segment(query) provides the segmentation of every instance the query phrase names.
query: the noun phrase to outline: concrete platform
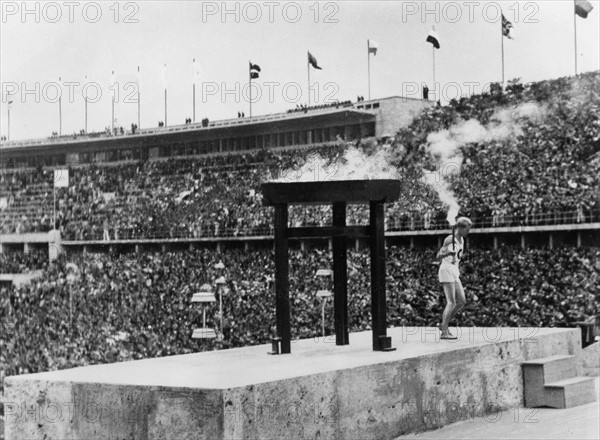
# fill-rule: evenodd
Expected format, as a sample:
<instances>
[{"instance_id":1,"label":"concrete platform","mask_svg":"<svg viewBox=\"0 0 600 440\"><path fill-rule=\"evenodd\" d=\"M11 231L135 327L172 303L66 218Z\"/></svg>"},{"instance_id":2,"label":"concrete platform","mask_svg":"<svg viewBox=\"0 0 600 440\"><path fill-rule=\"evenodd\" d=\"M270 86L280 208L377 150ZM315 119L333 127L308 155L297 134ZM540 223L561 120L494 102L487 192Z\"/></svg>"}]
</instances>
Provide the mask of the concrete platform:
<instances>
[{"instance_id":1,"label":"concrete platform","mask_svg":"<svg viewBox=\"0 0 600 440\"><path fill-rule=\"evenodd\" d=\"M578 362L581 367L582 374L586 376L600 376L600 342L595 342L595 343L581 350L580 358L578 358Z\"/></svg>"},{"instance_id":2,"label":"concrete platform","mask_svg":"<svg viewBox=\"0 0 600 440\"><path fill-rule=\"evenodd\" d=\"M292 344L292 354L269 356L267 345L80 368L5 378L6 439L238 439L316 438L329 439L390 439L405 434L434 428L524 404L521 362L556 355L578 355L581 349L580 329L536 328L454 328L460 337L457 341L440 340L437 328L401 327L387 330L397 351L375 352L371 350L371 332L352 333L348 346L335 346L334 337L298 341Z\"/></svg>"},{"instance_id":3,"label":"concrete platform","mask_svg":"<svg viewBox=\"0 0 600 440\"><path fill-rule=\"evenodd\" d=\"M564 409L542 408L527 408L517 407L448 425L436 430L420 433L414 433L401 436L394 440L479 440L484 439L507 440L525 439L530 440L598 440L600 436L600 380L595 378L595 391L597 398L595 402L576 407Z\"/></svg>"}]
</instances>

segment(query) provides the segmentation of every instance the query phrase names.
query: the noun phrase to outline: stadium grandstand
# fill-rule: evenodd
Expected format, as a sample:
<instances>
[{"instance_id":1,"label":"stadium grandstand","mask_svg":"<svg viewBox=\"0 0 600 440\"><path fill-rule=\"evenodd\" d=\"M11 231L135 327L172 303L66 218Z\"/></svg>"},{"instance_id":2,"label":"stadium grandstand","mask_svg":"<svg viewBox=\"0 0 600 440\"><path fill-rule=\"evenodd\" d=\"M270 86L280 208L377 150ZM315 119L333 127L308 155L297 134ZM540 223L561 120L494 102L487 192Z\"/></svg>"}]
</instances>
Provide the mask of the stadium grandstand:
<instances>
[{"instance_id":1,"label":"stadium grandstand","mask_svg":"<svg viewBox=\"0 0 600 440\"><path fill-rule=\"evenodd\" d=\"M521 120L521 131L505 139L468 143L460 148L465 162L460 172L450 177L450 185L460 201L462 215L468 215L475 224L465 252L464 279L472 299L460 318L463 326L573 326L597 313L600 281L600 71L591 73L528 84L512 81L504 92L496 85L489 93L451 101L448 105L397 97L308 108L278 114L140 130L115 136L104 134L2 142L0 191L3 275L31 275L30 281L15 286L10 276L2 280L0 344L0 369L10 375L264 343L271 337L274 323L272 240L272 211L261 202L260 185L318 157L329 164L337 163L349 147L369 153L384 146L394 152L394 164L401 172L403 191L400 201L386 206L388 313L390 325L431 325L441 313L439 286L432 267L436 247L447 232L446 211L434 190L421 179L429 160L424 148L430 135L471 119L488 125L498 110L532 103L544 109L542 118ZM310 337L320 332L321 312L314 271L332 265L326 242L298 241L291 253L290 284L294 337ZM198 313L189 307L189 296L218 275L215 264L222 260L229 293L223 301L223 338L199 343L189 337ZM351 332L369 328L368 250L358 239L349 257ZM327 207L292 208L289 222L297 226L329 224L332 219ZM362 207L350 206L347 224L365 224L369 213ZM54 171L68 169L67 187L54 188ZM208 307L208 315L217 321L218 305Z\"/></svg>"},{"instance_id":2,"label":"stadium grandstand","mask_svg":"<svg viewBox=\"0 0 600 440\"><path fill-rule=\"evenodd\" d=\"M598 187L598 73L590 73L575 79L565 78L527 85L513 83L505 94L497 93L464 98L441 108L427 101L396 97L371 101L348 102L279 114L212 122L205 127L189 125L142 130L122 136L2 142L0 204L3 214L0 226L5 247L25 248L48 242L47 236L26 236L57 229L64 246L123 242L129 240L215 239L233 237L270 237L271 211L261 204L260 183L281 176L282 170L293 168L318 155L335 164L350 143L367 151L379 142L393 145L406 190L403 200L387 210L388 233L445 229L445 212L434 191L421 180L422 168L428 165L424 150L428 134L444 130L461 120L475 119L486 125L497 108L535 102L546 111L543 121L526 121L522 133L503 142L464 146L465 165L451 185L478 228L513 227L537 227L549 230L560 225L587 225L599 222ZM291 221L298 226L330 221L328 210L316 213L312 209L293 210ZM54 170L69 169L69 187L53 189ZM352 210L351 220L359 223L366 218L364 209ZM582 92L573 99L575 86Z\"/></svg>"}]
</instances>

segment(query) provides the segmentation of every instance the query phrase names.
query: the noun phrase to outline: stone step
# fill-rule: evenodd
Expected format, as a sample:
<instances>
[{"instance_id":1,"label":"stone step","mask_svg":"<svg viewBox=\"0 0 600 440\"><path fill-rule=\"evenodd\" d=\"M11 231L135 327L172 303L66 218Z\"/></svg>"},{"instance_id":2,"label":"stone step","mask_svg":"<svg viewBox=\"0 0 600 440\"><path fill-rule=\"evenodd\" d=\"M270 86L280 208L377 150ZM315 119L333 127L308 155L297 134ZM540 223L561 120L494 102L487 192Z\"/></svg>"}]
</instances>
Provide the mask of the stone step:
<instances>
[{"instance_id":1,"label":"stone step","mask_svg":"<svg viewBox=\"0 0 600 440\"><path fill-rule=\"evenodd\" d=\"M543 379L544 383L548 383L577 376L576 360L574 356L570 355L558 355L524 362L522 365L526 367L539 370L543 375Z\"/></svg>"},{"instance_id":2,"label":"stone step","mask_svg":"<svg viewBox=\"0 0 600 440\"><path fill-rule=\"evenodd\" d=\"M524 393L524 401L526 407L546 406L546 393L544 388L545 384L551 383L577 376L575 357L570 355L556 355L549 357L531 360L522 363Z\"/></svg>"},{"instance_id":3,"label":"stone step","mask_svg":"<svg viewBox=\"0 0 600 440\"><path fill-rule=\"evenodd\" d=\"M562 409L569 408L597 401L596 400L596 391L594 385L594 378L586 377L574 377L546 384L544 388L546 396L546 401L545 406Z\"/></svg>"}]
</instances>

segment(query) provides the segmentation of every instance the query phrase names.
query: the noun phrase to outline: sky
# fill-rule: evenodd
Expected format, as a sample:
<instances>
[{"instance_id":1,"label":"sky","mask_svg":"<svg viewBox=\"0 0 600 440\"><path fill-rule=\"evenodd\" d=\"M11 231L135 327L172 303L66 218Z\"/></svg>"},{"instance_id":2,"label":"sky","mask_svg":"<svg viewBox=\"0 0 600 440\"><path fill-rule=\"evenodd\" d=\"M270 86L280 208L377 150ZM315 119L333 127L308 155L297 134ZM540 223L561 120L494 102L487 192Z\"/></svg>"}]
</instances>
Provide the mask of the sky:
<instances>
[{"instance_id":1,"label":"sky","mask_svg":"<svg viewBox=\"0 0 600 440\"><path fill-rule=\"evenodd\" d=\"M0 31L0 81L2 85L2 103L0 109L0 135L8 136L8 93L12 93L10 111L10 140L48 137L53 131L71 134L85 127L85 92L88 98L87 110L88 132L101 131L111 124L113 90L115 94L115 125L127 128L138 121L138 89L140 97L140 122L143 129L165 120L165 89L167 97L166 125L177 125L193 117L193 87L196 83L196 121L236 118L239 111L249 116L248 61L261 66L260 77L254 81L252 115L275 113L308 103L307 87L308 77L307 50L315 56L322 70L310 69L313 105L339 100L356 100L358 94L368 99L368 62L370 58L371 98L394 96L421 97L418 88L424 81L432 90L434 51L437 92L443 104L453 97L483 92L489 83L502 80L502 40L504 44L505 78L530 82L573 75L575 68L573 1L468 1L446 2L424 1L234 2L165 1L95 2L89 1L41 2L2 1ZM600 70L600 1L590 1L594 8L587 19L576 17L578 72ZM514 39L501 38L500 10L513 25ZM433 25L439 37L441 48L435 51L425 40ZM367 55L367 39L377 43L377 55Z\"/></svg>"}]
</instances>

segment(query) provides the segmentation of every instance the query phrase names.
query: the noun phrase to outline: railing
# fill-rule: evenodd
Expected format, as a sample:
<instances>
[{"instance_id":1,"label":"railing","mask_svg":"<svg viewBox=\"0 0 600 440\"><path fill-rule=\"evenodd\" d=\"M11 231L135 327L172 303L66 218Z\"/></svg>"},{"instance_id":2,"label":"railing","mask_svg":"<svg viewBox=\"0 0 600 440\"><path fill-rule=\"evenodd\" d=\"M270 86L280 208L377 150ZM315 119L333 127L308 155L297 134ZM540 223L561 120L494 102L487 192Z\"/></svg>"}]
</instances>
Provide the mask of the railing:
<instances>
[{"instance_id":1,"label":"railing","mask_svg":"<svg viewBox=\"0 0 600 440\"><path fill-rule=\"evenodd\" d=\"M268 115L251 117L235 118L209 122L207 126L203 126L201 122L186 124L138 129L134 133L130 130L124 130L123 134L119 133L115 134L101 132L82 134L75 133L71 135L54 136L40 139L28 139L12 141L4 141L0 142L0 148L36 146L35 145L74 143L85 141L98 141L121 138L143 136L200 130L245 125L262 122L267 122L306 117L306 112L283 112ZM340 110L355 110L360 113L362 110L355 109L352 105L340 106L338 109L335 105L331 107L310 109L309 108L308 113L333 113Z\"/></svg>"},{"instance_id":2,"label":"railing","mask_svg":"<svg viewBox=\"0 0 600 440\"><path fill-rule=\"evenodd\" d=\"M571 225L585 223L593 223L600 222L600 209L592 209L594 210L572 211L560 211L535 214L503 215L496 215L478 218L479 217L470 218L473 222L473 228L486 228L507 227L530 226ZM422 217L412 219L402 219L396 224L389 224L393 222L388 221L386 231L433 230L437 230L448 229L449 226L447 220L434 219L427 221Z\"/></svg>"},{"instance_id":3,"label":"railing","mask_svg":"<svg viewBox=\"0 0 600 440\"><path fill-rule=\"evenodd\" d=\"M260 226L253 228L223 228L191 231L176 227L166 230L162 230L142 232L131 229L119 229L116 234L114 228L109 228L107 240L103 230L89 231L78 234L66 232L62 236L63 240L72 241L100 241L127 240L145 240L227 238L244 238L273 236L273 227ZM600 222L600 209L581 211L568 211L527 215L511 215L477 218L473 218L473 228L477 229L503 227L567 225L587 224ZM422 217L411 219L402 219L398 222L391 222L388 215L385 232L410 231L445 230L449 228L447 220L432 219L429 223ZM299 226L308 226L308 224L303 224ZM348 224L352 223L350 218Z\"/></svg>"}]
</instances>

